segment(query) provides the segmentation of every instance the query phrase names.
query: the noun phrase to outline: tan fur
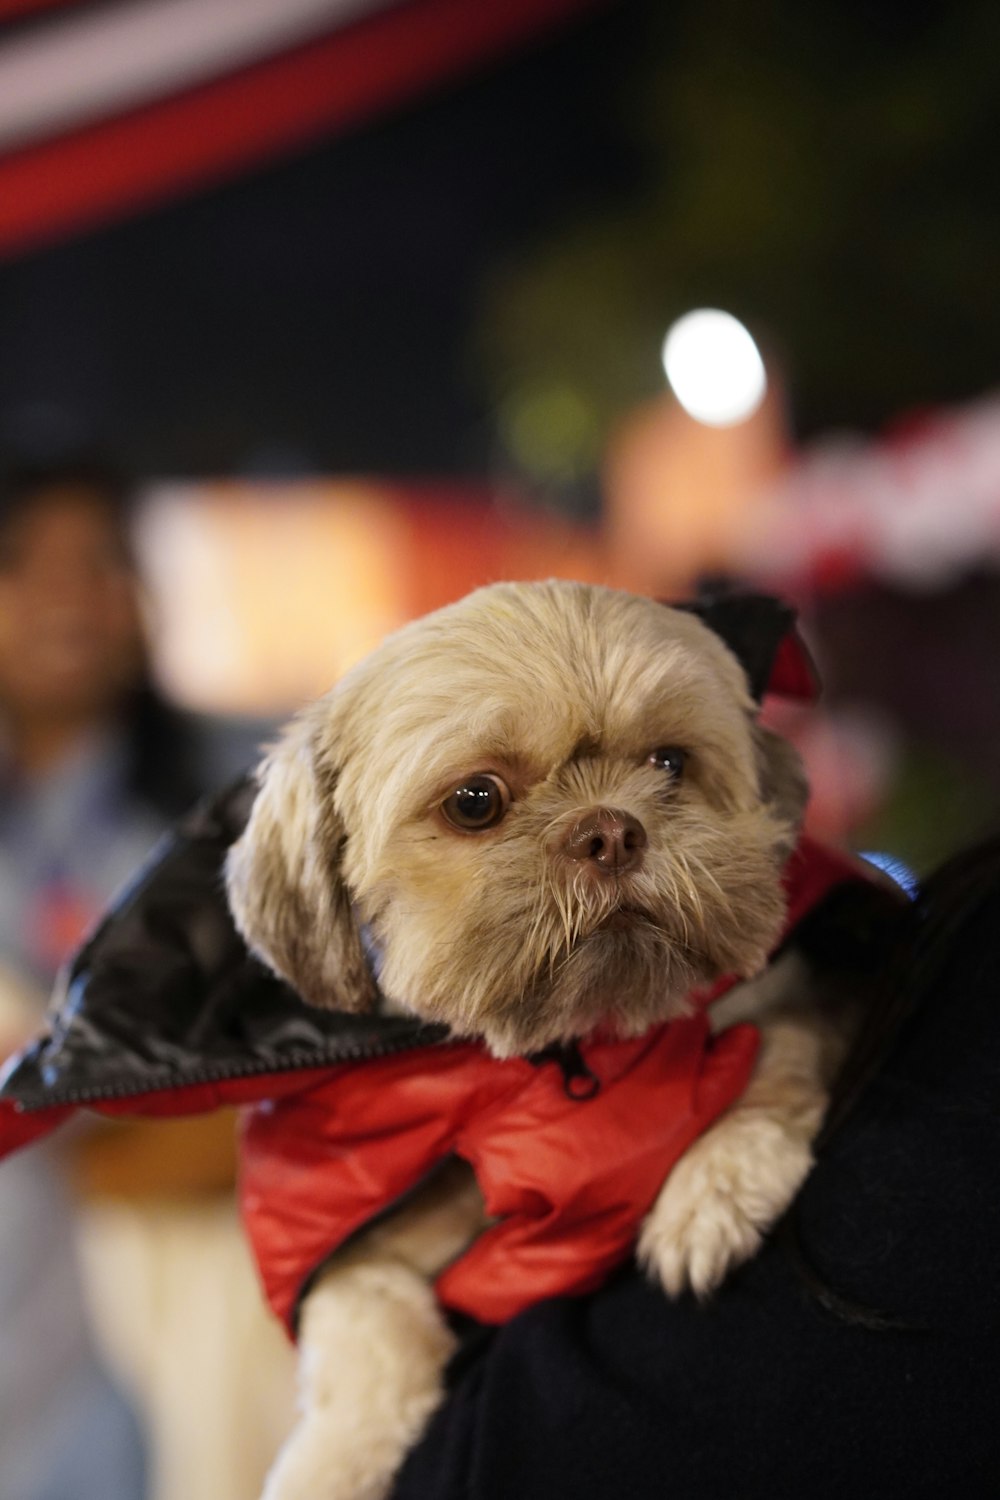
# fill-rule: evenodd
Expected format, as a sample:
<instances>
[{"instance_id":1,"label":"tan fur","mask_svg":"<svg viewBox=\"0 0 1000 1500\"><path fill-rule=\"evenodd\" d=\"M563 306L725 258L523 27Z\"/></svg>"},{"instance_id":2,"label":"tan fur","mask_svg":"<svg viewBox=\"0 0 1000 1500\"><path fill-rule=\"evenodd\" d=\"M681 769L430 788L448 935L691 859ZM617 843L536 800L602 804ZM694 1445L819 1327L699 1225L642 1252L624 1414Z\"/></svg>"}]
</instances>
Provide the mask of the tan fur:
<instances>
[{"instance_id":1,"label":"tan fur","mask_svg":"<svg viewBox=\"0 0 1000 1500\"><path fill-rule=\"evenodd\" d=\"M314 1288L305 1305L300 1345L300 1397L304 1415L267 1478L264 1500L381 1500L409 1447L416 1441L443 1394L443 1371L455 1347L426 1278L393 1258L376 1254L368 1257L352 1252L344 1256Z\"/></svg>"},{"instance_id":2,"label":"tan fur","mask_svg":"<svg viewBox=\"0 0 1000 1500\"><path fill-rule=\"evenodd\" d=\"M779 788L802 785L787 746L759 734L742 671L724 645L694 617L633 596L578 584L496 585L412 625L392 637L325 698L305 711L266 763L250 827L229 858L229 891L237 920L254 949L314 1003L356 1009L372 1001L351 909L368 923L384 954L380 985L391 1002L485 1039L499 1056L528 1051L585 1033L601 1018L632 1034L680 1008L690 988L723 972L756 973L774 942L784 916L777 875L795 833L800 806L783 801ZM641 870L612 883L589 882L552 851L582 809L599 802L629 808L648 828L649 848ZM515 796L511 812L495 832L457 835L442 823L437 804L463 776L486 769L502 774ZM681 745L691 758L676 790L644 758L661 745ZM622 903L649 912L649 922L625 934L601 926Z\"/></svg>"},{"instance_id":3,"label":"tan fur","mask_svg":"<svg viewBox=\"0 0 1000 1500\"><path fill-rule=\"evenodd\" d=\"M715 1289L731 1267L751 1257L794 1196L813 1165L812 1144L825 1112L829 1089L854 1030L850 1004L824 1006L806 966L793 950L775 963L757 980L739 987L716 1006L713 1022L718 1030L739 1020L754 1020L760 1028L761 1044L754 1075L740 1099L690 1147L670 1174L642 1229L638 1249L639 1259L672 1296L690 1287L701 1298Z\"/></svg>"},{"instance_id":4,"label":"tan fur","mask_svg":"<svg viewBox=\"0 0 1000 1500\"><path fill-rule=\"evenodd\" d=\"M725 645L694 616L610 589L551 582L496 585L401 630L294 723L264 764L251 821L228 859L228 890L237 922L253 949L313 1003L358 1010L376 1001L358 933L363 922L381 952L379 987L388 1004L482 1039L501 1058L581 1036L601 1022L628 1036L680 1013L691 988L729 972L749 980L760 973L784 923L780 870L795 840L807 789L795 751L758 725L743 670ZM425 1283L482 1225L481 1201L470 1179L446 1176L338 1258L307 1300L303 1337L306 1415L273 1473L266 1500L377 1500L438 1399L449 1341ZM750 1254L802 1181L824 1101L823 1025L808 1007L787 1007L802 977L758 981L781 992L749 1093L675 1167L642 1233L641 1256L670 1292L713 1287L730 1265ZM581 816L594 807L616 808L643 824L648 841L636 866L609 877L568 855L563 841ZM447 824L441 804L464 779L485 772L502 778L511 793L510 809L495 828L466 834ZM681 747L688 757L680 780L648 761L652 750Z\"/></svg>"}]
</instances>

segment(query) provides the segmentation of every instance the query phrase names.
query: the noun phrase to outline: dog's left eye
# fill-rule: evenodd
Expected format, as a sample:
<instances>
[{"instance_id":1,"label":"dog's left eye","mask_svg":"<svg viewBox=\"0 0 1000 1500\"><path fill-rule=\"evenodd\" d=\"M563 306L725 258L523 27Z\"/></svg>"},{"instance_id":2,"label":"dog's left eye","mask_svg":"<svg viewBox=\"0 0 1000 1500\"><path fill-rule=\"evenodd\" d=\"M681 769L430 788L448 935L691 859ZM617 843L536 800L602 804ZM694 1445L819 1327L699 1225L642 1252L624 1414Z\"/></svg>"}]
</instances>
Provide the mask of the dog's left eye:
<instances>
[{"instance_id":1,"label":"dog's left eye","mask_svg":"<svg viewBox=\"0 0 1000 1500\"><path fill-rule=\"evenodd\" d=\"M657 769L666 771L675 779L679 779L683 773L687 758L686 752L678 747L666 746L653 749L647 758L647 763Z\"/></svg>"},{"instance_id":2,"label":"dog's left eye","mask_svg":"<svg viewBox=\"0 0 1000 1500\"><path fill-rule=\"evenodd\" d=\"M458 829L468 832L475 832L495 827L507 812L511 799L511 794L505 783L498 776L488 773L481 773L469 777L453 790L441 804L441 811L448 822Z\"/></svg>"}]
</instances>

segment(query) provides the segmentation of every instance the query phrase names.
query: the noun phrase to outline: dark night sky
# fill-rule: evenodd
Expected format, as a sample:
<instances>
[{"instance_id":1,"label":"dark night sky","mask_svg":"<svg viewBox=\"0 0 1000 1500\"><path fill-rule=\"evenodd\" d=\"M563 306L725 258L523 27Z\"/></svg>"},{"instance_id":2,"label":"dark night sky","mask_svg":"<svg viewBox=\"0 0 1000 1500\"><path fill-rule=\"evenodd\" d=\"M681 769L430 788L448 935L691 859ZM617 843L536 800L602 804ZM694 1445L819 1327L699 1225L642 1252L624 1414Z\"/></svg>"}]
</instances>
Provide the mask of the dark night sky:
<instances>
[{"instance_id":1,"label":"dark night sky","mask_svg":"<svg viewBox=\"0 0 1000 1500\"><path fill-rule=\"evenodd\" d=\"M241 469L277 455L332 471L481 472L489 466L491 438L485 398L470 369L466 329L485 267L534 232L601 194L613 195L634 176L634 162L608 124L608 80L628 68L638 6L624 3L356 133L326 142L235 182L0 267L0 420L37 403L65 408L86 433L110 444L139 470L176 473Z\"/></svg>"},{"instance_id":2,"label":"dark night sky","mask_svg":"<svg viewBox=\"0 0 1000 1500\"><path fill-rule=\"evenodd\" d=\"M872 428L921 401L967 400L996 380L1000 320L991 276L1000 235L989 226L1000 79L990 86L1000 32L992 0L895 0L769 0L756 15L735 0L618 0L549 39L376 122L220 187L0 267L0 445L39 409L63 411L82 436L103 442L139 472L182 474L286 470L484 475L502 466L486 374L475 365L473 330L497 270L604 207L611 212L673 170L643 153L637 93L654 32L667 56L700 29L701 54L725 65L744 52L779 89L804 67L803 99L820 99L801 121L802 141L815 140L816 170L791 187L818 184L811 212L827 219L831 237L813 266L762 253L755 262L727 239L691 253L713 291L728 277L752 313L756 302L792 359L799 435L837 424ZM914 162L889 160L885 192L876 173L852 196L853 165L839 172L839 199L827 210L824 173L838 179L837 113L851 108L851 88L868 89L873 110L893 77L907 130L915 123ZM921 45L934 65L907 78L897 65ZM780 174L770 184L775 221L789 204ZM723 202L757 190L737 174ZM963 4L979 28L951 25ZM696 97L704 114L714 107L710 86ZM712 144L703 145L705 173L713 170ZM966 85L979 61L978 93ZM869 154L862 134L858 174Z\"/></svg>"}]
</instances>

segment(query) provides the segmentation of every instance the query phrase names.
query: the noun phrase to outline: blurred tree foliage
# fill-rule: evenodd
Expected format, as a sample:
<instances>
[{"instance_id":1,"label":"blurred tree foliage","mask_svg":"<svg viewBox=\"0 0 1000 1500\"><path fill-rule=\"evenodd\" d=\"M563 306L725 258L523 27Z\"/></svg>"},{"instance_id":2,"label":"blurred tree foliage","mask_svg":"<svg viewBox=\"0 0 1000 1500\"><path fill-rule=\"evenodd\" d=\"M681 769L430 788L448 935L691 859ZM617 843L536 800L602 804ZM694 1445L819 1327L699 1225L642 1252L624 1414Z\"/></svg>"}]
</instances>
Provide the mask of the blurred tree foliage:
<instances>
[{"instance_id":1,"label":"blurred tree foliage","mask_svg":"<svg viewBox=\"0 0 1000 1500\"><path fill-rule=\"evenodd\" d=\"M637 43L632 77L608 79L607 109L631 138L644 166L641 185L611 205L565 215L561 232L510 257L484 287L475 337L475 361L499 413L502 440L517 467L558 485L578 483L592 471L610 426L624 410L663 388L659 345L671 319L694 305L723 306L739 315L785 367L798 433L841 424L873 426L908 408L974 395L997 380L1000 316L996 285L1000 254L997 153L1000 136L1000 9L995 0L894 5L828 0L678 0L633 6Z\"/></svg>"}]
</instances>

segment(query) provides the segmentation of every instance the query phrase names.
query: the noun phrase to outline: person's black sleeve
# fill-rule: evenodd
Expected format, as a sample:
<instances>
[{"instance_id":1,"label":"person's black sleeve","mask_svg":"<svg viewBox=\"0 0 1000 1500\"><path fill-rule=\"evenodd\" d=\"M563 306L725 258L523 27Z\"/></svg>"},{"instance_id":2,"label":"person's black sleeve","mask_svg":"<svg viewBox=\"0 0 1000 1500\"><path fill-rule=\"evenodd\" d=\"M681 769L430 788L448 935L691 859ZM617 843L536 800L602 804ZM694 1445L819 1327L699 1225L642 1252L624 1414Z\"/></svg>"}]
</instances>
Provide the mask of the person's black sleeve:
<instances>
[{"instance_id":1,"label":"person's black sleeve","mask_svg":"<svg viewBox=\"0 0 1000 1500\"><path fill-rule=\"evenodd\" d=\"M907 977L921 1001L848 1120L834 1136L801 1196L792 1220L804 1260L847 1308L836 1315L808 1288L787 1243L775 1239L705 1307L688 1298L672 1305L631 1268L593 1298L540 1305L498 1332L466 1360L450 1397L401 1472L393 1500L807 1500L906 1500L911 1497L993 1500L1000 1494L1000 890L996 850L957 905L960 919L938 924L943 937Z\"/></svg>"}]
</instances>

